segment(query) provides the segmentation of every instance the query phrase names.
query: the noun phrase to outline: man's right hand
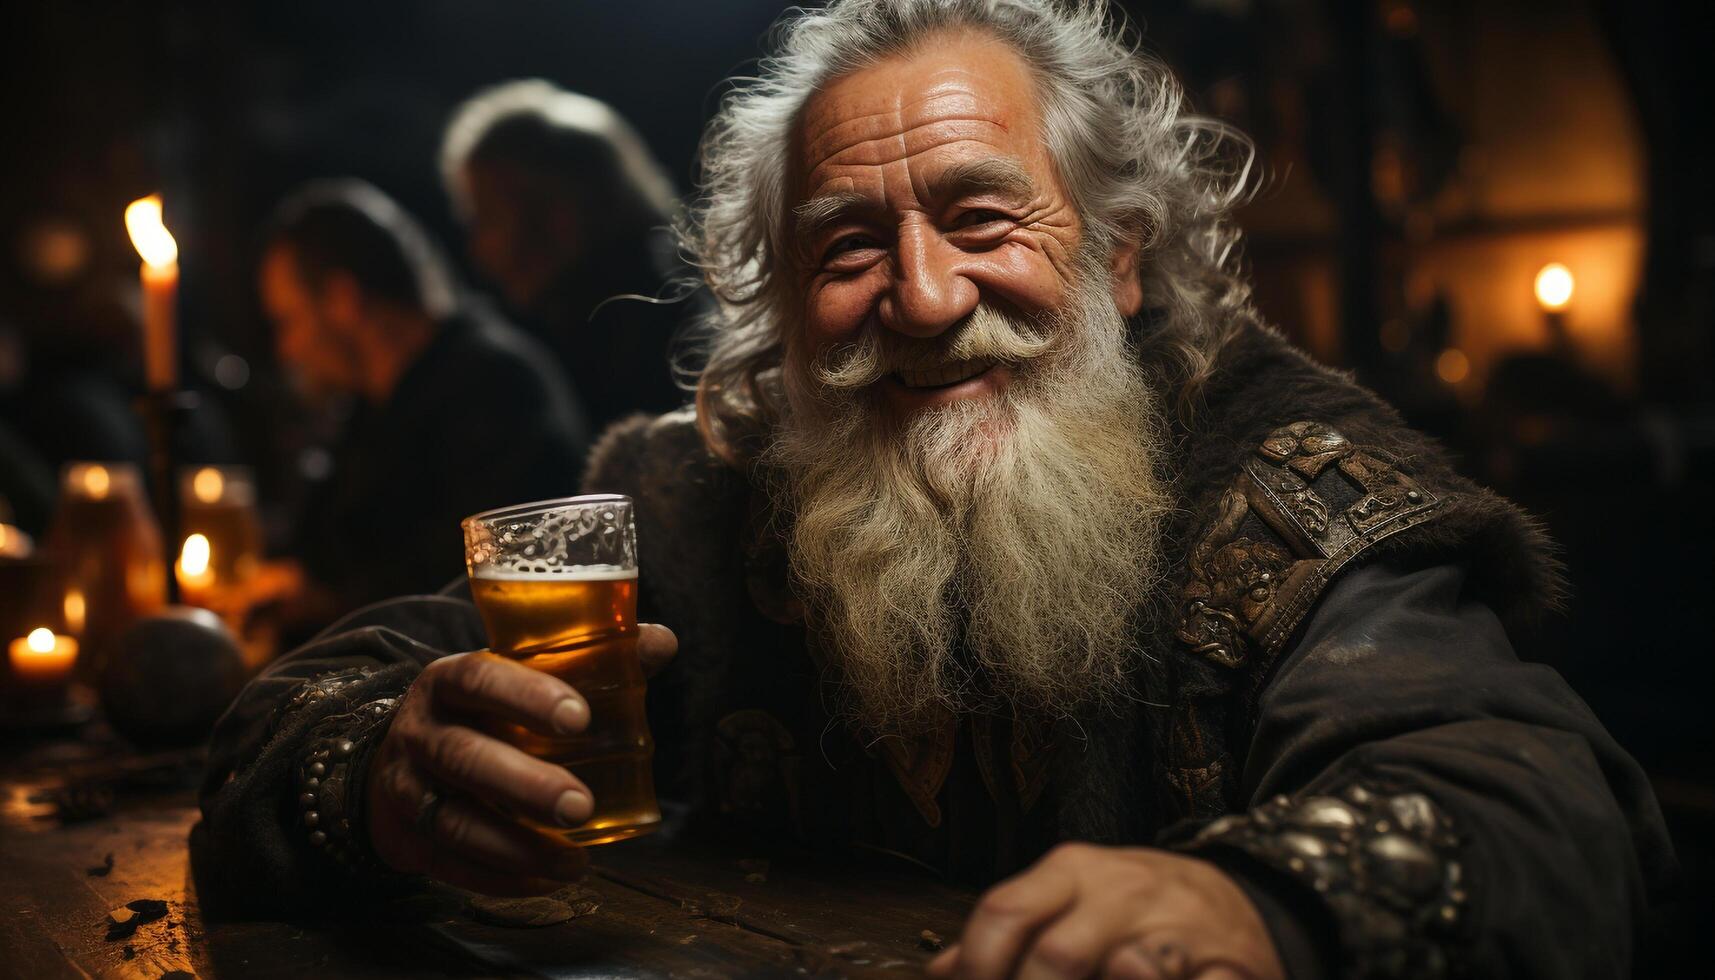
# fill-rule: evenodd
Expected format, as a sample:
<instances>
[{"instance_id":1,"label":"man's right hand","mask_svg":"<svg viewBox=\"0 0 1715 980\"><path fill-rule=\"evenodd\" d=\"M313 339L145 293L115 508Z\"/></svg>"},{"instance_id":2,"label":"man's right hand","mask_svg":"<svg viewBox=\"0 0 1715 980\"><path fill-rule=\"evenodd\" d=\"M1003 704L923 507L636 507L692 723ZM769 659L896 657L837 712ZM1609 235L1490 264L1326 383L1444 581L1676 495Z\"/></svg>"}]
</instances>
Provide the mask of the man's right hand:
<instances>
[{"instance_id":1,"label":"man's right hand","mask_svg":"<svg viewBox=\"0 0 1715 980\"><path fill-rule=\"evenodd\" d=\"M588 788L563 767L542 761L487 733L497 722L517 724L548 736L580 733L589 723L589 704L566 682L489 652L477 652L446 657L429 664L412 684L371 764L366 787L366 812L371 844L382 861L395 870L426 875L457 886L493 895L546 894L582 874L588 862L581 847L522 824L523 817L549 826L575 827L589 818L594 804ZM665 627L641 625L638 648L646 673L652 673L673 656L677 641Z\"/></svg>"}]
</instances>

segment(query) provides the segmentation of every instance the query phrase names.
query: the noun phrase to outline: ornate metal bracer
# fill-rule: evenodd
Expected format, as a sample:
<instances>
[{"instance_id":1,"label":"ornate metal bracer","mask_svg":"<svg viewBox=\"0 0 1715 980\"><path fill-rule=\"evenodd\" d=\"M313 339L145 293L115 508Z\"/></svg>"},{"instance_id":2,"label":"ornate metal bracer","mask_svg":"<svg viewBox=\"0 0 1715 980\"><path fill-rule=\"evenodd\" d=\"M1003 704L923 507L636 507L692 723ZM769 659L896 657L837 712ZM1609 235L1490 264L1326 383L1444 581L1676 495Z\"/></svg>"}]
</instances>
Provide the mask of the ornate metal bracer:
<instances>
[{"instance_id":1,"label":"ornate metal bracer","mask_svg":"<svg viewBox=\"0 0 1715 980\"><path fill-rule=\"evenodd\" d=\"M380 698L353 707L348 689L372 676L374 668L353 668L322 675L306 683L282 711L282 716L334 699L346 701L349 710L336 712L316 721L304 741L295 781L295 818L310 845L346 871L380 870L363 834L362 799L362 773L375 741L384 733L398 704L398 698Z\"/></svg>"},{"instance_id":2,"label":"ornate metal bracer","mask_svg":"<svg viewBox=\"0 0 1715 980\"><path fill-rule=\"evenodd\" d=\"M1459 975L1458 964L1448 955L1465 917L1467 897L1459 854L1460 841L1452 821L1427 795L1406 789L1356 782L1334 794L1292 799L1280 795L1247 813L1221 817L1206 825L1179 849L1233 848L1309 886L1322 897L1336 922L1348 977L1423 980Z\"/></svg>"}]
</instances>

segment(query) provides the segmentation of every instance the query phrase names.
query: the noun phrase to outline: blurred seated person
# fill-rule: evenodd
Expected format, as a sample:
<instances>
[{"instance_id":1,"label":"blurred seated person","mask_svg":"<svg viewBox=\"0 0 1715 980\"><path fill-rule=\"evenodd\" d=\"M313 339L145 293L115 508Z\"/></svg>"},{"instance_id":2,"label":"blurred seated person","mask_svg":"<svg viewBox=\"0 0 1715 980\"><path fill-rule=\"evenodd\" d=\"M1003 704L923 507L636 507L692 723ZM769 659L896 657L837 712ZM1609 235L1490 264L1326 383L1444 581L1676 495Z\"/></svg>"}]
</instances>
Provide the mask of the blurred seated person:
<instances>
[{"instance_id":1,"label":"blurred seated person","mask_svg":"<svg viewBox=\"0 0 1715 980\"><path fill-rule=\"evenodd\" d=\"M687 399L675 382L669 361L673 336L694 305L677 299L688 289L668 229L675 203L672 183L630 124L606 104L537 80L510 82L478 93L455 111L442 144L441 165L446 187L467 229L471 260L555 353L591 412L596 429L636 411L656 413L680 407Z\"/></svg>"},{"instance_id":2,"label":"blurred seated person","mask_svg":"<svg viewBox=\"0 0 1715 980\"><path fill-rule=\"evenodd\" d=\"M285 202L277 212L260 267L261 300L275 327L275 351L301 387L323 394L349 393L357 404L337 444L330 476L311 493L296 540L295 562L271 567L248 602L282 602L287 629L321 626L342 613L390 595L434 591L463 571L459 520L480 510L576 492L588 441L586 418L542 346L491 312L459 300L445 263L419 224L379 189L357 180L316 183Z\"/></svg>"}]
</instances>

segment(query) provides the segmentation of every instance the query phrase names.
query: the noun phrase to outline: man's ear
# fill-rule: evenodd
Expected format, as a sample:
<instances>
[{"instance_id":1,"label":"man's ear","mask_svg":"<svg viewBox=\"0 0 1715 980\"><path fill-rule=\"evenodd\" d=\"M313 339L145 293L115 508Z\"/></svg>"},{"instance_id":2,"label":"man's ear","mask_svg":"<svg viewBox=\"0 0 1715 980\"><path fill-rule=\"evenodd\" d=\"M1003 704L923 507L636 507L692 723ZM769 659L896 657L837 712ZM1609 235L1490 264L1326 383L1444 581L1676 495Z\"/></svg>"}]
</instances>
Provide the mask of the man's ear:
<instances>
[{"instance_id":1,"label":"man's ear","mask_svg":"<svg viewBox=\"0 0 1715 980\"><path fill-rule=\"evenodd\" d=\"M362 289L354 276L342 270L332 270L325 277L320 289L319 301L324 319L345 332L350 332L363 318L365 302Z\"/></svg>"},{"instance_id":2,"label":"man's ear","mask_svg":"<svg viewBox=\"0 0 1715 980\"><path fill-rule=\"evenodd\" d=\"M1120 315L1128 318L1137 314L1141 308L1143 300L1139 269L1141 246L1137 243L1122 243L1111 252L1109 266L1113 284L1113 297Z\"/></svg>"}]
</instances>

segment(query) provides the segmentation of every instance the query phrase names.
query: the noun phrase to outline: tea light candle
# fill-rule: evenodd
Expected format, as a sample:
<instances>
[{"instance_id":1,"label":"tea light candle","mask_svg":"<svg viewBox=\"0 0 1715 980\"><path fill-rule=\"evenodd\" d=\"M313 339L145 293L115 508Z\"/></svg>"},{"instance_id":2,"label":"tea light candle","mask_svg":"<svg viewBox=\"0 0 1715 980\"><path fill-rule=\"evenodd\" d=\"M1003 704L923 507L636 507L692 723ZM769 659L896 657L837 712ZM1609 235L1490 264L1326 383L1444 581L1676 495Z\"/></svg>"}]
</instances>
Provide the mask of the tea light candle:
<instances>
[{"instance_id":1,"label":"tea light candle","mask_svg":"<svg viewBox=\"0 0 1715 980\"><path fill-rule=\"evenodd\" d=\"M197 605L214 583L216 576L212 561L212 547L207 536L200 533L194 533L185 538L176 570L181 591L188 604Z\"/></svg>"},{"instance_id":2,"label":"tea light candle","mask_svg":"<svg viewBox=\"0 0 1715 980\"><path fill-rule=\"evenodd\" d=\"M59 685L69 680L78 654L78 642L70 636L58 636L46 627L38 627L24 637L13 640L9 648L10 662L14 676L21 682L37 685Z\"/></svg>"}]
</instances>

